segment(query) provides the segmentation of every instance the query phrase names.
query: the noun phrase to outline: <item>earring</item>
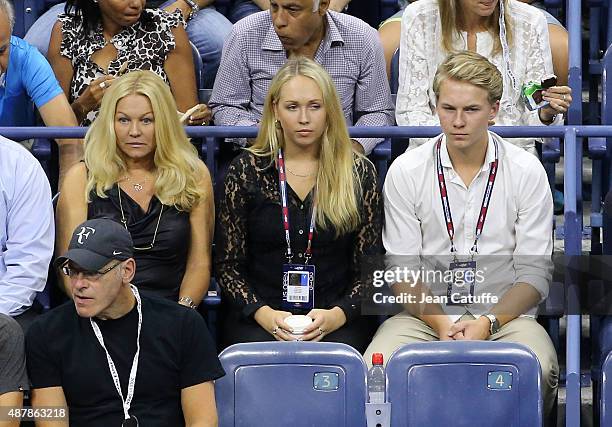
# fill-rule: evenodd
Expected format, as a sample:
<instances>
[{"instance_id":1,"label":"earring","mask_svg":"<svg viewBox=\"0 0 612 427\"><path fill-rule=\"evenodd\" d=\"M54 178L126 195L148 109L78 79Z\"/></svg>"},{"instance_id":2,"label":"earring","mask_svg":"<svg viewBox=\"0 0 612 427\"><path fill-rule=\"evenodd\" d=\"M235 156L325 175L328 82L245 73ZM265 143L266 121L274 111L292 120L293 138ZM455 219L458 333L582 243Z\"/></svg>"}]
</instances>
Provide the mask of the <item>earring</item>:
<instances>
[{"instance_id":1,"label":"earring","mask_svg":"<svg viewBox=\"0 0 612 427\"><path fill-rule=\"evenodd\" d=\"M275 124L275 128L277 129L281 129L282 128L281 125L280 121L277 119L275 119L274 124Z\"/></svg>"}]
</instances>

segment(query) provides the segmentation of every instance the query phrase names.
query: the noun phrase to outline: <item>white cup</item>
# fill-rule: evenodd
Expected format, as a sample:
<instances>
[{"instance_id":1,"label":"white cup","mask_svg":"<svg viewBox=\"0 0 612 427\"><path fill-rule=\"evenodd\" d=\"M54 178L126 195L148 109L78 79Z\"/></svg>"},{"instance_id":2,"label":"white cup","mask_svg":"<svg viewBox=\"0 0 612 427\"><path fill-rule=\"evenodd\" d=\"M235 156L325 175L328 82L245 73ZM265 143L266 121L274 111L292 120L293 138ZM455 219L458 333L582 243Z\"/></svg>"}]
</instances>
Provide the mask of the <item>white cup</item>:
<instances>
[{"instance_id":1,"label":"white cup","mask_svg":"<svg viewBox=\"0 0 612 427\"><path fill-rule=\"evenodd\" d=\"M293 331L291 334L293 336L297 339L301 338L304 333L304 329L312 323L313 319L308 316L302 315L293 315L284 319L285 323L286 323L291 327Z\"/></svg>"}]
</instances>

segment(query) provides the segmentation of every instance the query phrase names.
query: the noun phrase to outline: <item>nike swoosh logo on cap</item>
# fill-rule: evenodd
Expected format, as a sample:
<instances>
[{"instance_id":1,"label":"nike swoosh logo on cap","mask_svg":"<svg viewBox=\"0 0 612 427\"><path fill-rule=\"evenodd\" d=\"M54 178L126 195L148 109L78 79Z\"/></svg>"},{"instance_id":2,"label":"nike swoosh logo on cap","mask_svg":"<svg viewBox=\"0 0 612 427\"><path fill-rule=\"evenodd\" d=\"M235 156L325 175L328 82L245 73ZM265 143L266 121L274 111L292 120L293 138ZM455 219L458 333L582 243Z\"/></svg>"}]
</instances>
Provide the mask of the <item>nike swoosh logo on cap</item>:
<instances>
[{"instance_id":1,"label":"nike swoosh logo on cap","mask_svg":"<svg viewBox=\"0 0 612 427\"><path fill-rule=\"evenodd\" d=\"M118 255L122 253L121 251L113 251L113 255Z\"/></svg>"}]
</instances>

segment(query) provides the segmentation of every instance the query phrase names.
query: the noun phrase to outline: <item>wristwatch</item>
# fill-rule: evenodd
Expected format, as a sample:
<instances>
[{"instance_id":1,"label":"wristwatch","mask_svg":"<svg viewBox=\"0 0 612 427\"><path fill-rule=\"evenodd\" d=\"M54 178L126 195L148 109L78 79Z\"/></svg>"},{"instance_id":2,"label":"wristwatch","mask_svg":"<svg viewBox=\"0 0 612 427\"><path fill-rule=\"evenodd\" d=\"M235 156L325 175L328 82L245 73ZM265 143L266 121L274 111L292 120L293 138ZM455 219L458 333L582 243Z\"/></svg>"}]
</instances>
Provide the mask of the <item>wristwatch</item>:
<instances>
[{"instance_id":1,"label":"wristwatch","mask_svg":"<svg viewBox=\"0 0 612 427\"><path fill-rule=\"evenodd\" d=\"M489 330L491 336L492 335L498 332L500 328L500 324L498 320L494 314L488 313L483 316L487 317L490 322L490 326Z\"/></svg>"},{"instance_id":2,"label":"wristwatch","mask_svg":"<svg viewBox=\"0 0 612 427\"><path fill-rule=\"evenodd\" d=\"M192 19L195 14L199 11L199 7L196 1L194 0L183 0L184 2L188 4L191 9L191 10L187 19L188 21Z\"/></svg>"},{"instance_id":3,"label":"wristwatch","mask_svg":"<svg viewBox=\"0 0 612 427\"><path fill-rule=\"evenodd\" d=\"M184 297L180 297L178 301L179 304L185 305L192 309L196 309L197 307L192 298L188 296L182 296Z\"/></svg>"}]
</instances>

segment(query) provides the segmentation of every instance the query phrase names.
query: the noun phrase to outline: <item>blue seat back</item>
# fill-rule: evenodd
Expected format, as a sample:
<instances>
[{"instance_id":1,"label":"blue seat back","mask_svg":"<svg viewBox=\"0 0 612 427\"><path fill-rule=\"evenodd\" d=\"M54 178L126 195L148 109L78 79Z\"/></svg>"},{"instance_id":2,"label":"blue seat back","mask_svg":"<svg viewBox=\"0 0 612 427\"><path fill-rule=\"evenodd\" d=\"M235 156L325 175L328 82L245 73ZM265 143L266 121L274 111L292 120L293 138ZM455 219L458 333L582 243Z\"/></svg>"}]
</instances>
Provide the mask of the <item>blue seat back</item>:
<instances>
[{"instance_id":1,"label":"blue seat back","mask_svg":"<svg viewBox=\"0 0 612 427\"><path fill-rule=\"evenodd\" d=\"M389 78L390 82L390 89L392 94L397 94L399 86L399 59L400 51L398 47L395 51L391 61L390 74Z\"/></svg>"},{"instance_id":2,"label":"blue seat back","mask_svg":"<svg viewBox=\"0 0 612 427\"><path fill-rule=\"evenodd\" d=\"M380 0L380 10L381 20L385 20L387 19L397 12L399 9L397 0Z\"/></svg>"},{"instance_id":3,"label":"blue seat back","mask_svg":"<svg viewBox=\"0 0 612 427\"><path fill-rule=\"evenodd\" d=\"M481 427L500 426L510 427L539 426L542 420L542 401L540 393L540 368L536 356L524 346L514 343L482 341L454 341L450 342L432 342L409 344L396 351L387 362L388 398L392 405L391 422L392 427L462 426Z\"/></svg>"},{"instance_id":4,"label":"blue seat back","mask_svg":"<svg viewBox=\"0 0 612 427\"><path fill-rule=\"evenodd\" d=\"M608 355L612 353L612 316L604 316L599 319L599 328L597 338L596 354L593 355L593 365L594 379L598 379L599 375L599 370L603 369L603 365ZM602 289L602 299L605 294L605 290ZM612 377L608 376L608 380L612 379ZM612 386L611 382L608 386Z\"/></svg>"},{"instance_id":5,"label":"blue seat back","mask_svg":"<svg viewBox=\"0 0 612 427\"><path fill-rule=\"evenodd\" d=\"M612 81L607 80L612 78L612 46L607 49L602 62L603 67L602 76L602 90L601 121L601 125L612 125ZM603 183L593 183L603 186L599 193L603 198L612 187L612 138L608 137L606 140L606 156L604 160L602 175L603 179ZM603 215L602 221L603 229L603 255L612 254L612 220L607 215Z\"/></svg>"},{"instance_id":6,"label":"blue seat back","mask_svg":"<svg viewBox=\"0 0 612 427\"><path fill-rule=\"evenodd\" d=\"M196 89L199 91L202 87L202 78L203 62L197 48L193 43L189 42L192 52L192 56L194 65L194 69L196 80Z\"/></svg>"},{"instance_id":7,"label":"blue seat back","mask_svg":"<svg viewBox=\"0 0 612 427\"><path fill-rule=\"evenodd\" d=\"M230 0L215 0L214 4L213 5L216 9L218 11L222 14L226 16L228 14L233 2Z\"/></svg>"},{"instance_id":8,"label":"blue seat back","mask_svg":"<svg viewBox=\"0 0 612 427\"><path fill-rule=\"evenodd\" d=\"M13 30L13 35L23 38L32 25L47 9L56 4L61 2L63 0L13 0L13 4L15 11L15 22Z\"/></svg>"},{"instance_id":9,"label":"blue seat back","mask_svg":"<svg viewBox=\"0 0 612 427\"><path fill-rule=\"evenodd\" d=\"M220 427L285 427L293 425L308 426L365 427L365 407L366 391L365 387L366 367L361 355L350 346L336 343L292 342L270 342L266 343L247 343L232 345L219 355L227 376L216 381L215 388ZM328 387L337 381L337 389L317 389L315 382L323 388Z\"/></svg>"},{"instance_id":10,"label":"blue seat back","mask_svg":"<svg viewBox=\"0 0 612 427\"><path fill-rule=\"evenodd\" d=\"M600 426L607 426L612 425L612 352L609 352L605 358L603 363L601 372L602 374L600 387L601 387L600 414ZM607 342L609 346L612 342ZM597 405L597 402L593 403Z\"/></svg>"}]
</instances>

